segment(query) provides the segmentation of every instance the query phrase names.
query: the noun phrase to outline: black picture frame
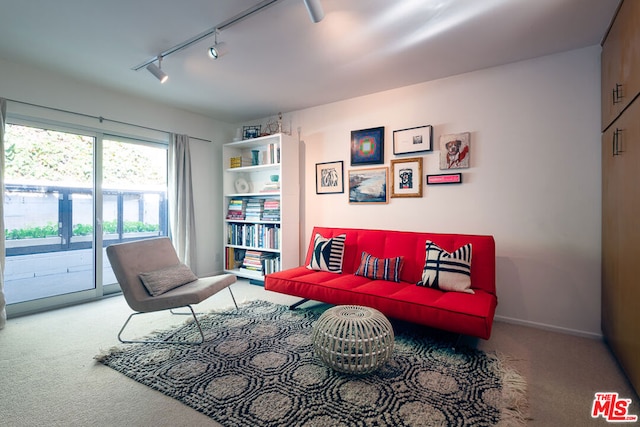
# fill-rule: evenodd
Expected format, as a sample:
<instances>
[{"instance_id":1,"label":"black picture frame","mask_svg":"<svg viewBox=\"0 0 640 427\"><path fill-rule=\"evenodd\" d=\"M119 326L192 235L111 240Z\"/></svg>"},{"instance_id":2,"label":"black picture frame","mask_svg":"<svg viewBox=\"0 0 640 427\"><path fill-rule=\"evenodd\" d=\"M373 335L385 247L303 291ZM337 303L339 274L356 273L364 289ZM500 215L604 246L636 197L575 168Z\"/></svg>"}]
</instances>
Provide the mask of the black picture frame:
<instances>
[{"instance_id":1,"label":"black picture frame","mask_svg":"<svg viewBox=\"0 0 640 427\"><path fill-rule=\"evenodd\" d=\"M351 166L379 164L384 164L384 127L373 128L351 131Z\"/></svg>"},{"instance_id":2,"label":"black picture frame","mask_svg":"<svg viewBox=\"0 0 640 427\"><path fill-rule=\"evenodd\" d=\"M393 131L393 154L396 155L417 153L433 151L433 126L429 125L421 126L403 129Z\"/></svg>"},{"instance_id":3,"label":"black picture frame","mask_svg":"<svg viewBox=\"0 0 640 427\"><path fill-rule=\"evenodd\" d=\"M243 126L243 139L251 139L256 138L260 136L261 129L261 125L254 125L250 126Z\"/></svg>"},{"instance_id":4,"label":"black picture frame","mask_svg":"<svg viewBox=\"0 0 640 427\"><path fill-rule=\"evenodd\" d=\"M330 162L316 163L316 194L335 194L344 193L344 161L334 161Z\"/></svg>"},{"instance_id":5,"label":"black picture frame","mask_svg":"<svg viewBox=\"0 0 640 427\"><path fill-rule=\"evenodd\" d=\"M462 173L453 173L449 174L434 174L426 176L426 185L441 185L456 184L460 184L463 182L462 177Z\"/></svg>"}]
</instances>

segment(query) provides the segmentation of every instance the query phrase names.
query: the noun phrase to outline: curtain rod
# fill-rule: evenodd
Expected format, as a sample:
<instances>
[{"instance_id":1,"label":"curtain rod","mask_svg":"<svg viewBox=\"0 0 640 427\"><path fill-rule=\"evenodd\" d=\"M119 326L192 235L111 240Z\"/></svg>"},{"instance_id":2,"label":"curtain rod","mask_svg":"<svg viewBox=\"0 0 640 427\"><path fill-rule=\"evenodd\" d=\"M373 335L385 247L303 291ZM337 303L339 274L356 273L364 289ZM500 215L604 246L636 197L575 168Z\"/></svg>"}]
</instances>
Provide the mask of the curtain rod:
<instances>
[{"instance_id":1,"label":"curtain rod","mask_svg":"<svg viewBox=\"0 0 640 427\"><path fill-rule=\"evenodd\" d=\"M16 100L8 98L4 98L8 101L30 106L40 108L48 109L54 111L75 115L82 117L98 120L101 123L106 121L107 122L129 126L152 131L161 132L169 134L174 133L165 130L144 126L126 122L112 119L109 119L102 116L95 116L83 113L78 113L78 112L40 105L23 101ZM197 137L189 136L190 139L193 139L211 143L213 141L206 139Z\"/></svg>"}]
</instances>

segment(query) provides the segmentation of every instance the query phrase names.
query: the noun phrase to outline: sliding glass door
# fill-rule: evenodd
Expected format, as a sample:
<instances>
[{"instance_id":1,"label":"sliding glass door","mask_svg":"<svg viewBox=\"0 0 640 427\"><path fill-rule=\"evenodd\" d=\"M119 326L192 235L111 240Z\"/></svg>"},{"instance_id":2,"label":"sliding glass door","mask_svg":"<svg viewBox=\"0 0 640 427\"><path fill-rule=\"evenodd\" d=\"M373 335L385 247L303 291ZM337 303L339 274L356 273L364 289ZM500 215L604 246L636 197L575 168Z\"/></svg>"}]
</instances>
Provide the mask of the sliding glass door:
<instances>
[{"instance_id":1,"label":"sliding glass door","mask_svg":"<svg viewBox=\"0 0 640 427\"><path fill-rule=\"evenodd\" d=\"M95 298L119 289L104 250L109 244L144 238L167 235L167 144L66 129L56 126L16 122L7 125L5 148L5 183L4 206L6 235L5 288L9 315L37 311L46 308Z\"/></svg>"},{"instance_id":2,"label":"sliding glass door","mask_svg":"<svg viewBox=\"0 0 640 427\"><path fill-rule=\"evenodd\" d=\"M167 145L112 136L105 136L102 140L102 202L101 206L103 251L102 256L102 282L107 292L114 289L116 280L105 253L105 249L109 244L114 243L168 235L167 206Z\"/></svg>"},{"instance_id":3,"label":"sliding glass door","mask_svg":"<svg viewBox=\"0 0 640 427\"><path fill-rule=\"evenodd\" d=\"M5 144L5 187L4 202L6 241L5 291L8 304L12 304L86 290L95 288L93 270L93 193L95 136L8 123Z\"/></svg>"}]
</instances>

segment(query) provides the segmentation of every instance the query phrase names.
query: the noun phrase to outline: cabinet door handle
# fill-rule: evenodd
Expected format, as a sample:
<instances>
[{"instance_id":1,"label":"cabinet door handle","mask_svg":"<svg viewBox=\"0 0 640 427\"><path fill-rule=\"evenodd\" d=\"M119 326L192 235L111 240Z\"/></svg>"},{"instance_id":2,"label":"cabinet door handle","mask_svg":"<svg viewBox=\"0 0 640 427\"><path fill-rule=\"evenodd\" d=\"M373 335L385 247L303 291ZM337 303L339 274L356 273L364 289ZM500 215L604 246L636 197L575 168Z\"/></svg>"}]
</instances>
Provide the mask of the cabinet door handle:
<instances>
[{"instance_id":1,"label":"cabinet door handle","mask_svg":"<svg viewBox=\"0 0 640 427\"><path fill-rule=\"evenodd\" d=\"M620 154L624 150L620 150L620 138L622 131L622 129L616 128L616 129L613 135L612 147L613 149L613 156L616 156Z\"/></svg>"},{"instance_id":2,"label":"cabinet door handle","mask_svg":"<svg viewBox=\"0 0 640 427\"><path fill-rule=\"evenodd\" d=\"M613 99L613 104L617 104L617 103L621 102L622 97L622 85L617 83L616 83L615 87L612 91Z\"/></svg>"}]
</instances>

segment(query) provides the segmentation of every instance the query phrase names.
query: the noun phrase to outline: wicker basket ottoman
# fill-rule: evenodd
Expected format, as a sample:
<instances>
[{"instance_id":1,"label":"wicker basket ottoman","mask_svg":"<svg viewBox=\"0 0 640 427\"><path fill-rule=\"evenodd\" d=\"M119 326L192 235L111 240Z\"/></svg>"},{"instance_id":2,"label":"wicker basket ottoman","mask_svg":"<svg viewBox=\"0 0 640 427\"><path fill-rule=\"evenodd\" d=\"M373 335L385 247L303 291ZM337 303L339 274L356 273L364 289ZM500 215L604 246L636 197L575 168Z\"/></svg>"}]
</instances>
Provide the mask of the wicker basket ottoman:
<instances>
[{"instance_id":1,"label":"wicker basket ottoman","mask_svg":"<svg viewBox=\"0 0 640 427\"><path fill-rule=\"evenodd\" d=\"M337 371L354 374L366 374L374 371L386 363L392 355L394 344L394 333L391 325L387 318L378 310L367 307L351 305L334 306L323 313L313 327L313 345L316 353L324 363Z\"/></svg>"}]
</instances>

